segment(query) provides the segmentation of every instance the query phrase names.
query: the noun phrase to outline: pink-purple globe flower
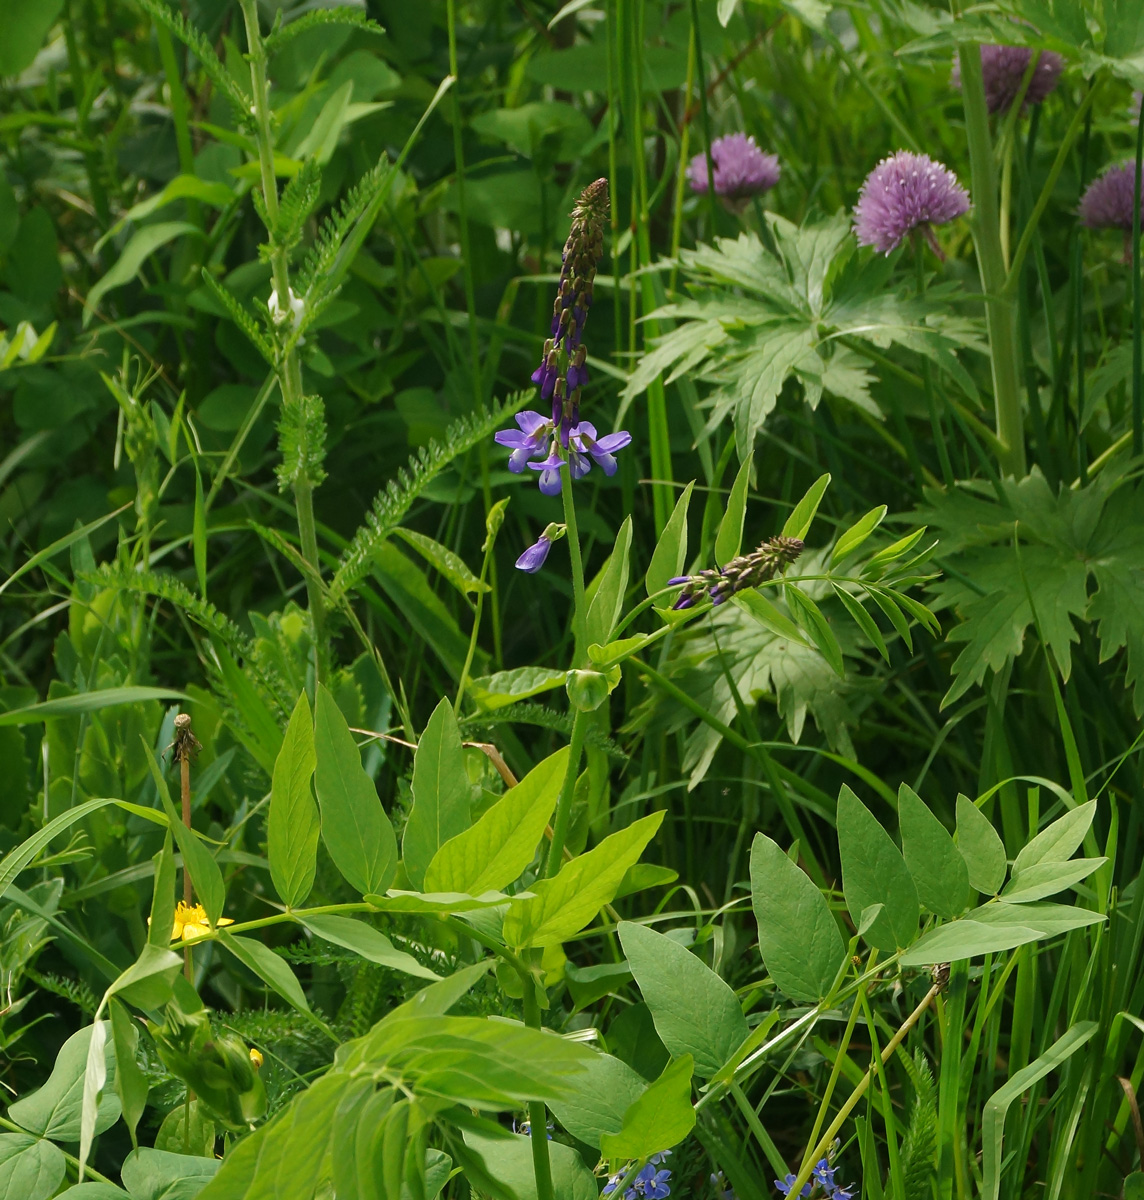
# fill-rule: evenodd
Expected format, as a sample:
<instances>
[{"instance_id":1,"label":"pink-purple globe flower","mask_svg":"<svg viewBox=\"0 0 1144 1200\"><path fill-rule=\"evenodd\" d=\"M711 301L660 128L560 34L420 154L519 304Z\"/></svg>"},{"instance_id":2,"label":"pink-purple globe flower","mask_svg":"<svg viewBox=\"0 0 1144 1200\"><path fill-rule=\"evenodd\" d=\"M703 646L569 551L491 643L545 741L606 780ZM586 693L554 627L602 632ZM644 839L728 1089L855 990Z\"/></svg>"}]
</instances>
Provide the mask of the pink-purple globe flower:
<instances>
[{"instance_id":1,"label":"pink-purple globe flower","mask_svg":"<svg viewBox=\"0 0 1144 1200\"><path fill-rule=\"evenodd\" d=\"M1088 186L1080 202L1079 215L1083 225L1091 229L1114 228L1129 234L1132 229L1135 198L1135 162L1126 161L1108 168Z\"/></svg>"},{"instance_id":2,"label":"pink-purple globe flower","mask_svg":"<svg viewBox=\"0 0 1144 1200\"><path fill-rule=\"evenodd\" d=\"M932 226L945 224L966 213L970 207L969 195L948 168L924 155L902 150L882 160L866 178L854 211L855 229L859 244L874 246L878 252L889 255L915 230L920 230L939 257L944 257L932 232Z\"/></svg>"},{"instance_id":3,"label":"pink-purple globe flower","mask_svg":"<svg viewBox=\"0 0 1144 1200\"><path fill-rule=\"evenodd\" d=\"M714 169L714 191L732 211L741 211L752 197L762 194L774 187L779 181L781 170L777 156L762 151L751 136L738 133L715 139L710 148L711 162ZM710 187L706 154L700 152L691 159L688 169L688 177L692 191L705 195Z\"/></svg>"},{"instance_id":4,"label":"pink-purple globe flower","mask_svg":"<svg viewBox=\"0 0 1144 1200\"><path fill-rule=\"evenodd\" d=\"M987 106L990 114L1002 114L1008 112L1020 94L1033 52L1029 47L1005 45L982 45L980 49L983 80ZM1039 52L1022 104L1022 113L1031 104L1041 104L1056 88L1064 63L1060 55L1050 51ZM955 58L951 82L956 89L961 87L960 61Z\"/></svg>"}]
</instances>

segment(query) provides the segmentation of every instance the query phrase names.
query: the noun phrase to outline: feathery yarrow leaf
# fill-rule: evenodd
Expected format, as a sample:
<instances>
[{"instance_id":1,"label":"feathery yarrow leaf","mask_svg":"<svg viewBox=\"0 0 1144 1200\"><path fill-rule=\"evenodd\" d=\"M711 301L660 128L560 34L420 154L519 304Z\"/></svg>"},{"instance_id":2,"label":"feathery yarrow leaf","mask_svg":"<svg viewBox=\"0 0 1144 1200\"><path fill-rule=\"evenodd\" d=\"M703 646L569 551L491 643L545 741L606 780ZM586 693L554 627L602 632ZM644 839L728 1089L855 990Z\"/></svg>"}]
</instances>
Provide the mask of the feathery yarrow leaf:
<instances>
[{"instance_id":1,"label":"feathery yarrow leaf","mask_svg":"<svg viewBox=\"0 0 1144 1200\"><path fill-rule=\"evenodd\" d=\"M199 61L205 73L214 85L229 98L241 126L249 126L252 120L250 111L251 105L250 98L231 75L210 44L205 35L178 11L172 8L163 0L139 0L140 5L155 20L163 25L188 47Z\"/></svg>"},{"instance_id":2,"label":"feathery yarrow leaf","mask_svg":"<svg viewBox=\"0 0 1144 1200\"><path fill-rule=\"evenodd\" d=\"M919 1049L912 1060L904 1059L908 1073L914 1086L915 1094L901 1156L905 1200L931 1200L931 1181L935 1172L935 1159L937 1115L933 1074L923 1052Z\"/></svg>"},{"instance_id":3,"label":"feathery yarrow leaf","mask_svg":"<svg viewBox=\"0 0 1144 1200\"><path fill-rule=\"evenodd\" d=\"M276 365L276 355L274 347L264 336L252 314L248 312L239 299L220 281L213 276L205 266L201 273L208 288L225 308L235 323L252 343L270 366Z\"/></svg>"},{"instance_id":4,"label":"feathery yarrow leaf","mask_svg":"<svg viewBox=\"0 0 1144 1200\"><path fill-rule=\"evenodd\" d=\"M324 8L311 11L285 25L279 25L277 21L270 34L264 40L264 47L267 55L273 55L299 35L319 27L333 25L351 26L360 31L384 36L384 28L369 18L363 9L345 6L331 8Z\"/></svg>"},{"instance_id":5,"label":"feathery yarrow leaf","mask_svg":"<svg viewBox=\"0 0 1144 1200\"><path fill-rule=\"evenodd\" d=\"M324 469L326 426L323 401L316 395L307 395L296 399L284 399L278 428L279 434L280 465L277 470L279 489L284 492L299 483L315 488L327 478Z\"/></svg>"},{"instance_id":6,"label":"feathery yarrow leaf","mask_svg":"<svg viewBox=\"0 0 1144 1200\"><path fill-rule=\"evenodd\" d=\"M450 426L443 440L430 442L410 458L408 468L399 471L397 475L375 499L365 525L361 526L344 553L331 585L331 599L335 603L367 574L374 552L388 539L427 485L457 457L467 452L489 436L505 420L523 407L530 399L529 393L521 392L511 396L502 404L467 415Z\"/></svg>"}]
</instances>

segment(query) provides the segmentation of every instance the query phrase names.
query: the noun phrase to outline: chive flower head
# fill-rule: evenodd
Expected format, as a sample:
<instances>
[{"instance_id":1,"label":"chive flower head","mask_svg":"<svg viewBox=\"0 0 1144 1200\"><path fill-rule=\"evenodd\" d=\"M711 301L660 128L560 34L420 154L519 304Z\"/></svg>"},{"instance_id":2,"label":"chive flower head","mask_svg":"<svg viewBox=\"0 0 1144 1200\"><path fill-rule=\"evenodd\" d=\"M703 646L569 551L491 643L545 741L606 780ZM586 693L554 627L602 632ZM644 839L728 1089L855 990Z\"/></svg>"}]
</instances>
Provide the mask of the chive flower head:
<instances>
[{"instance_id":1,"label":"chive flower head","mask_svg":"<svg viewBox=\"0 0 1144 1200\"><path fill-rule=\"evenodd\" d=\"M763 152L751 136L741 133L736 133L713 140L710 149L711 163L714 170L714 191L732 211L740 211L752 197L765 193L777 184L781 175L779 160L775 155ZM706 153L701 152L691 159L687 173L692 192L706 195L710 186Z\"/></svg>"},{"instance_id":2,"label":"chive flower head","mask_svg":"<svg viewBox=\"0 0 1144 1200\"><path fill-rule=\"evenodd\" d=\"M980 48L982 72L987 107L990 114L1003 114L1009 111L1020 93L1033 53L1029 47L1022 46L982 44ZM1038 52L1036 63L1022 102L1022 113L1029 105L1042 103L1056 88L1064 65L1062 57L1054 51ZM955 58L951 81L953 87L961 89L960 60Z\"/></svg>"},{"instance_id":3,"label":"chive flower head","mask_svg":"<svg viewBox=\"0 0 1144 1200\"><path fill-rule=\"evenodd\" d=\"M959 183L951 170L927 156L903 150L885 158L871 171L863 184L854 213L856 234L860 245L869 245L888 256L916 229L920 230L941 257L931 230L933 226L946 224L969 211L970 195Z\"/></svg>"}]
</instances>

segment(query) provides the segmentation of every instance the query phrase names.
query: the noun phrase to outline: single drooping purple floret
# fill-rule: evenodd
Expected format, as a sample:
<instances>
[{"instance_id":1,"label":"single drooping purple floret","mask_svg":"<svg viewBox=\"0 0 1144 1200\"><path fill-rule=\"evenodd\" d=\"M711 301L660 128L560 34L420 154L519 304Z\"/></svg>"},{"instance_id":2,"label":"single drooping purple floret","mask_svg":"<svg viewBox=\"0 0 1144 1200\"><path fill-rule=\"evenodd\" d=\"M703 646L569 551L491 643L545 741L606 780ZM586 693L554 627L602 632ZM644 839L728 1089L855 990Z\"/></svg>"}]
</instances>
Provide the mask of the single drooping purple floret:
<instances>
[{"instance_id":1,"label":"single drooping purple floret","mask_svg":"<svg viewBox=\"0 0 1144 1200\"><path fill-rule=\"evenodd\" d=\"M516 560L515 566L519 569L528 573L536 573L543 565L551 548L552 542L547 536L541 535L537 542L527 548Z\"/></svg>"},{"instance_id":2,"label":"single drooping purple floret","mask_svg":"<svg viewBox=\"0 0 1144 1200\"><path fill-rule=\"evenodd\" d=\"M732 211L740 211L752 197L760 195L772 189L780 180L781 170L777 156L762 151L751 136L738 133L719 138L712 142L710 149L711 163L714 170L714 191ZM706 153L699 153L691 159L688 169L688 178L693 192L706 194L710 186Z\"/></svg>"},{"instance_id":3,"label":"single drooping purple floret","mask_svg":"<svg viewBox=\"0 0 1144 1200\"><path fill-rule=\"evenodd\" d=\"M1079 214L1082 225L1092 229L1113 228L1129 233L1132 229L1135 198L1135 161L1126 161L1108 168L1088 186L1080 202Z\"/></svg>"},{"instance_id":4,"label":"single drooping purple floret","mask_svg":"<svg viewBox=\"0 0 1144 1200\"><path fill-rule=\"evenodd\" d=\"M688 609L705 596L716 606L724 602L737 592L762 584L781 572L798 558L804 547L803 541L797 538L778 536L764 541L753 552L733 558L720 570L706 569L695 575L676 577L668 581L669 586L685 585L672 607L677 610Z\"/></svg>"},{"instance_id":5,"label":"single drooping purple floret","mask_svg":"<svg viewBox=\"0 0 1144 1200\"><path fill-rule=\"evenodd\" d=\"M940 257L944 257L932 233L932 226L945 224L969 211L970 197L950 169L926 156L906 151L900 151L881 161L866 178L854 211L855 229L859 244L872 246L887 255L897 248L914 229L920 230Z\"/></svg>"},{"instance_id":6,"label":"single drooping purple floret","mask_svg":"<svg viewBox=\"0 0 1144 1200\"><path fill-rule=\"evenodd\" d=\"M987 107L990 114L1002 114L1009 111L1021 91L1033 52L1029 47L1021 46L985 44L980 47L982 73ZM1022 104L1022 113L1031 104L1041 104L1056 88L1064 63L1060 55L1050 51L1039 52ZM955 58L951 81L953 87L961 89L960 59Z\"/></svg>"}]
</instances>

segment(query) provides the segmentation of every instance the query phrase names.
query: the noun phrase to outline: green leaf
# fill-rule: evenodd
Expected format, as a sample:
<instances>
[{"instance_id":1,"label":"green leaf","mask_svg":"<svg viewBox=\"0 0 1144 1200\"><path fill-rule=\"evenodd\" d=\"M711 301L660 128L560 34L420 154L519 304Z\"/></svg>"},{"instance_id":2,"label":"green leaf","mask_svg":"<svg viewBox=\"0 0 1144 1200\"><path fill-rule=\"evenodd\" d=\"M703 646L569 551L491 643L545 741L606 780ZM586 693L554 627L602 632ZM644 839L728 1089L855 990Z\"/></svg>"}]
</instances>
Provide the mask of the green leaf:
<instances>
[{"instance_id":1,"label":"green leaf","mask_svg":"<svg viewBox=\"0 0 1144 1200\"><path fill-rule=\"evenodd\" d=\"M982 1120L982 1175L981 1194L982 1200L999 1200L1005 1116L1013 1101L1026 1090L1050 1072L1058 1068L1074 1053L1090 1040L1099 1027L1096 1021L1085 1021L1074 1025L1043 1054L1025 1068L1019 1071L985 1103Z\"/></svg>"},{"instance_id":2,"label":"green leaf","mask_svg":"<svg viewBox=\"0 0 1144 1200\"><path fill-rule=\"evenodd\" d=\"M1015 878L1020 872L1042 863L1060 862L1069 859L1082 844L1095 816L1097 801L1093 800L1070 810L1039 833L1020 851L1014 861L1012 870Z\"/></svg>"},{"instance_id":3,"label":"green leaf","mask_svg":"<svg viewBox=\"0 0 1144 1200\"><path fill-rule=\"evenodd\" d=\"M981 923L971 918L965 918L939 927L922 936L900 958L901 965L908 967L929 965L966 959L988 953L998 953L1036 940L1042 935L1034 927L1008 924L997 925Z\"/></svg>"},{"instance_id":4,"label":"green leaf","mask_svg":"<svg viewBox=\"0 0 1144 1200\"><path fill-rule=\"evenodd\" d=\"M217 1158L194 1156L141 1147L124 1159L121 1171L122 1182L134 1200L191 1200L202 1193L223 1164Z\"/></svg>"},{"instance_id":5,"label":"green leaf","mask_svg":"<svg viewBox=\"0 0 1144 1200\"><path fill-rule=\"evenodd\" d=\"M11 1104L7 1114L10 1120L31 1133L58 1141L79 1142L85 1070L94 1027L88 1025L69 1037L60 1049L48 1080L43 1086ZM109 1088L104 1093L95 1116L95 1132L102 1133L116 1123L121 1113L120 1099L114 1090ZM101 1047L107 1078L114 1080L117 1071L113 1047L105 1042Z\"/></svg>"},{"instance_id":6,"label":"green leaf","mask_svg":"<svg viewBox=\"0 0 1144 1200\"><path fill-rule=\"evenodd\" d=\"M366 894L365 899L378 911L418 914L447 914L499 907L508 903L511 897L499 891L490 891L475 897L461 893L423 893L392 889L385 895Z\"/></svg>"},{"instance_id":7,"label":"green leaf","mask_svg":"<svg viewBox=\"0 0 1144 1200\"><path fill-rule=\"evenodd\" d=\"M899 787L898 810L904 858L915 885L919 899L928 910L943 918L952 918L965 909L970 902L970 887L967 865L943 825L914 791L903 783Z\"/></svg>"},{"instance_id":8,"label":"green leaf","mask_svg":"<svg viewBox=\"0 0 1144 1200\"><path fill-rule=\"evenodd\" d=\"M158 1009L170 998L174 980L183 967L183 957L165 946L147 943L143 948L136 962L123 971L111 984L106 991L106 998L117 996L125 1002L146 1011Z\"/></svg>"},{"instance_id":9,"label":"green leaf","mask_svg":"<svg viewBox=\"0 0 1144 1200\"><path fill-rule=\"evenodd\" d=\"M870 511L841 535L835 545L830 561L832 567L842 561L860 547L881 523L887 512L887 506L882 505Z\"/></svg>"},{"instance_id":10,"label":"green leaf","mask_svg":"<svg viewBox=\"0 0 1144 1200\"><path fill-rule=\"evenodd\" d=\"M0 76L18 76L31 65L63 8L63 0L7 0L4 11L4 37L0 41Z\"/></svg>"},{"instance_id":11,"label":"green leaf","mask_svg":"<svg viewBox=\"0 0 1144 1200\"><path fill-rule=\"evenodd\" d=\"M591 921L603 906L612 900L628 868L636 862L662 822L663 810L649 814L606 838L590 851L564 864L556 876L532 884L533 897L529 899L514 898L504 919L503 933L506 943L515 947L556 945L578 932Z\"/></svg>"},{"instance_id":12,"label":"green leaf","mask_svg":"<svg viewBox=\"0 0 1144 1200\"><path fill-rule=\"evenodd\" d=\"M716 564L721 568L740 554L745 517L747 494L754 455L748 454L740 466L728 497L726 507L716 535L714 554Z\"/></svg>"},{"instance_id":13,"label":"green leaf","mask_svg":"<svg viewBox=\"0 0 1144 1200\"><path fill-rule=\"evenodd\" d=\"M816 1002L826 995L845 959L846 951L838 926L822 894L806 874L793 863L774 841L759 832L752 843L750 861L753 911L758 925L760 951L767 970L778 987L793 1000Z\"/></svg>"},{"instance_id":14,"label":"green leaf","mask_svg":"<svg viewBox=\"0 0 1144 1200\"><path fill-rule=\"evenodd\" d=\"M45 1200L55 1194L66 1173L67 1162L62 1152L54 1144L24 1134L4 1133L0 1135L0 1200Z\"/></svg>"},{"instance_id":15,"label":"green leaf","mask_svg":"<svg viewBox=\"0 0 1144 1200\"><path fill-rule=\"evenodd\" d=\"M970 886L982 894L993 895L1000 891L1005 879L1007 860L1004 845L990 822L973 802L959 793L956 804L957 848L966 862Z\"/></svg>"},{"instance_id":16,"label":"green leaf","mask_svg":"<svg viewBox=\"0 0 1144 1200\"><path fill-rule=\"evenodd\" d=\"M136 1047L138 1039L138 1029L125 1006L116 999L109 999L108 1009L112 1033L113 1051L116 1067L114 1076L115 1092L119 1099L123 1117L131 1137L133 1146L137 1146L136 1129L145 1109L149 1090L149 1083L136 1059Z\"/></svg>"},{"instance_id":17,"label":"green leaf","mask_svg":"<svg viewBox=\"0 0 1144 1200\"><path fill-rule=\"evenodd\" d=\"M168 828L162 849L151 859L154 865L154 876L153 895L147 935L149 943L164 949L169 948L174 925L175 899L175 868L171 834Z\"/></svg>"},{"instance_id":18,"label":"green leaf","mask_svg":"<svg viewBox=\"0 0 1144 1200\"><path fill-rule=\"evenodd\" d=\"M567 768L569 752L566 746L544 760L480 817L475 825L444 843L436 853L425 873L424 886L431 892L453 892L478 895L491 890L501 890L519 877L532 860L553 812Z\"/></svg>"},{"instance_id":19,"label":"green leaf","mask_svg":"<svg viewBox=\"0 0 1144 1200\"><path fill-rule=\"evenodd\" d=\"M1070 860L1065 862L1042 862L1018 872L1014 871L1008 884L1001 893L1002 898L1012 903L1022 903L1043 899L1075 885L1107 862L1105 857Z\"/></svg>"},{"instance_id":20,"label":"green leaf","mask_svg":"<svg viewBox=\"0 0 1144 1200\"><path fill-rule=\"evenodd\" d=\"M57 1195L57 1200L132 1200L128 1193L113 1185L100 1182L86 1182L71 1187Z\"/></svg>"},{"instance_id":21,"label":"green leaf","mask_svg":"<svg viewBox=\"0 0 1144 1200\"><path fill-rule=\"evenodd\" d=\"M101 300L106 293L131 281L137 274L148 257L159 248L178 237L187 236L201 236L201 230L194 224L185 221L159 222L142 228L134 233L124 247L117 261L107 273L92 286L88 293L84 308L82 324L86 328L95 314Z\"/></svg>"},{"instance_id":22,"label":"green leaf","mask_svg":"<svg viewBox=\"0 0 1144 1200\"><path fill-rule=\"evenodd\" d=\"M783 588L786 601L799 624L806 632L833 671L841 678L845 676L842 652L836 636L815 602L794 583L786 583Z\"/></svg>"},{"instance_id":23,"label":"green leaf","mask_svg":"<svg viewBox=\"0 0 1144 1200\"><path fill-rule=\"evenodd\" d=\"M682 574L686 560L688 539L687 516L694 485L694 480L686 486L660 536L653 552L645 579L645 588L648 596L652 597L667 587L667 581Z\"/></svg>"},{"instance_id":24,"label":"green leaf","mask_svg":"<svg viewBox=\"0 0 1144 1200\"><path fill-rule=\"evenodd\" d=\"M843 880L843 890L849 912L856 924L860 921L863 910L872 905L883 904L883 911L864 935L866 941L886 953L894 953L898 948L908 946L916 937L919 912L917 891L902 855L889 835L848 786L843 784L839 795L837 813L837 825Z\"/></svg>"},{"instance_id":25,"label":"green leaf","mask_svg":"<svg viewBox=\"0 0 1144 1200\"><path fill-rule=\"evenodd\" d=\"M415 754L412 783L413 804L402 841L403 860L408 877L417 889L423 888L427 867L443 844L469 828L471 792L459 730L451 702L443 697L434 710L418 743Z\"/></svg>"},{"instance_id":26,"label":"green leaf","mask_svg":"<svg viewBox=\"0 0 1144 1200\"><path fill-rule=\"evenodd\" d=\"M612 1160L646 1159L652 1155L675 1146L685 1139L695 1126L696 1116L691 1100L691 1082L693 1063L690 1055L685 1054L669 1064L658 1078L634 1101L625 1114L621 1131L617 1134L604 1133L600 1140L601 1154Z\"/></svg>"},{"instance_id":27,"label":"green leaf","mask_svg":"<svg viewBox=\"0 0 1144 1200\"><path fill-rule=\"evenodd\" d=\"M211 925L215 927L223 911L225 896L225 886L221 872L212 854L189 828L185 826L173 806L166 781L149 745L144 741L143 746L162 806L167 816L169 827L182 855L185 866L189 870L196 894L205 911Z\"/></svg>"},{"instance_id":28,"label":"green leaf","mask_svg":"<svg viewBox=\"0 0 1144 1200\"><path fill-rule=\"evenodd\" d=\"M599 1053L587 1062L587 1070L570 1077L570 1096L551 1103L552 1113L564 1128L576 1138L599 1149L601 1135L619 1133L623 1126L625 1113L647 1088L647 1082L626 1063L610 1055Z\"/></svg>"},{"instance_id":29,"label":"green leaf","mask_svg":"<svg viewBox=\"0 0 1144 1200\"><path fill-rule=\"evenodd\" d=\"M155 1138L155 1150L179 1153L188 1152L196 1156L213 1157L217 1131L217 1127L205 1104L197 1099L189 1104L179 1104L168 1112ZM189 1129L188 1124L188 1107L189 1111Z\"/></svg>"},{"instance_id":30,"label":"green leaf","mask_svg":"<svg viewBox=\"0 0 1144 1200\"><path fill-rule=\"evenodd\" d=\"M371 780L362 767L359 752L344 717L327 689L319 683L317 690L315 743L316 757L316 792L321 811L322 837L335 865L348 882L360 893L383 893L393 880L397 863L396 838Z\"/></svg>"},{"instance_id":31,"label":"green leaf","mask_svg":"<svg viewBox=\"0 0 1144 1200\"><path fill-rule=\"evenodd\" d=\"M438 975L411 955L395 948L387 937L364 921L330 914L307 915L302 921L303 925L318 937L352 951L372 962L411 975L428 979L438 979Z\"/></svg>"},{"instance_id":32,"label":"green leaf","mask_svg":"<svg viewBox=\"0 0 1144 1200\"><path fill-rule=\"evenodd\" d=\"M1018 925L1036 929L1041 936L1046 937L1095 924L1107 919L1102 914L1089 910L1061 904L1034 902L1015 904L1002 901L993 901L973 910L970 918L979 923L999 926L1006 925Z\"/></svg>"},{"instance_id":33,"label":"green leaf","mask_svg":"<svg viewBox=\"0 0 1144 1200\"><path fill-rule=\"evenodd\" d=\"M311 791L311 780L316 768L313 721L306 693L302 691L295 706L273 769L270 807L267 822L267 853L271 878L279 895L288 908L301 906L310 892L315 876L317 847L321 826L318 810Z\"/></svg>"},{"instance_id":34,"label":"green leaf","mask_svg":"<svg viewBox=\"0 0 1144 1200\"><path fill-rule=\"evenodd\" d=\"M748 589L731 596L732 603L747 612L767 629L778 637L809 648L811 644L806 641L801 630L769 600L757 589Z\"/></svg>"},{"instance_id":35,"label":"green leaf","mask_svg":"<svg viewBox=\"0 0 1144 1200\"><path fill-rule=\"evenodd\" d=\"M461 558L446 547L421 533L400 527L396 532L408 544L416 550L462 595L490 591L489 585L481 582Z\"/></svg>"},{"instance_id":36,"label":"green leaf","mask_svg":"<svg viewBox=\"0 0 1144 1200\"><path fill-rule=\"evenodd\" d=\"M95 799L83 803L61 814L4 856L0 863L0 900L4 897L22 870L37 857L41 850L51 842L54 837L92 812L109 805L120 803L113 799Z\"/></svg>"},{"instance_id":37,"label":"green leaf","mask_svg":"<svg viewBox=\"0 0 1144 1200\"><path fill-rule=\"evenodd\" d=\"M885 662L889 663L889 654L882 634L871 616L859 600L837 583L832 583L833 591L857 625Z\"/></svg>"},{"instance_id":38,"label":"green leaf","mask_svg":"<svg viewBox=\"0 0 1144 1200\"><path fill-rule=\"evenodd\" d=\"M140 687L131 686L95 690L57 698L25 707L11 710L0 714L0 727L37 724L50 719L73 716L119 706L137 704L154 700L187 700L185 693L166 688Z\"/></svg>"},{"instance_id":39,"label":"green leaf","mask_svg":"<svg viewBox=\"0 0 1144 1200\"><path fill-rule=\"evenodd\" d=\"M831 480L830 473L820 476L796 505L784 525L782 531L782 536L796 538L804 540L812 524L823 496Z\"/></svg>"},{"instance_id":40,"label":"green leaf","mask_svg":"<svg viewBox=\"0 0 1144 1200\"><path fill-rule=\"evenodd\" d=\"M659 1036L673 1057L691 1054L697 1075L707 1079L718 1072L748 1036L749 1029L741 1007L731 987L680 943L645 926L623 921L618 928L620 940L641 993L650 1010Z\"/></svg>"},{"instance_id":41,"label":"green leaf","mask_svg":"<svg viewBox=\"0 0 1144 1200\"><path fill-rule=\"evenodd\" d=\"M563 686L567 677L567 671L536 667L523 667L469 680L468 690L475 702L486 710L492 710L512 704L529 697Z\"/></svg>"},{"instance_id":42,"label":"green leaf","mask_svg":"<svg viewBox=\"0 0 1144 1200\"><path fill-rule=\"evenodd\" d=\"M632 522L629 516L621 526L617 534L612 552L599 580L599 584L589 606L586 621L586 643L605 645L609 641L621 611L627 587L629 571L629 554L632 537Z\"/></svg>"},{"instance_id":43,"label":"green leaf","mask_svg":"<svg viewBox=\"0 0 1144 1200\"><path fill-rule=\"evenodd\" d=\"M1125 1178L1123 1188L1123 1200L1144 1200L1144 1172L1133 1172Z\"/></svg>"},{"instance_id":44,"label":"green leaf","mask_svg":"<svg viewBox=\"0 0 1144 1200\"><path fill-rule=\"evenodd\" d=\"M491 1180L502 1189L500 1195L518 1200L538 1200L534 1169L532 1144L529 1137L507 1133L502 1137L489 1137L467 1130L463 1134L465 1143L479 1159ZM595 1200L598 1195L598 1182L573 1147L553 1141L548 1146L552 1174L553 1200Z\"/></svg>"},{"instance_id":45,"label":"green leaf","mask_svg":"<svg viewBox=\"0 0 1144 1200\"><path fill-rule=\"evenodd\" d=\"M242 963L292 1006L308 1016L311 1012L308 1002L296 977L286 961L267 946L253 938L240 937L223 930L218 933L218 941Z\"/></svg>"}]
</instances>

